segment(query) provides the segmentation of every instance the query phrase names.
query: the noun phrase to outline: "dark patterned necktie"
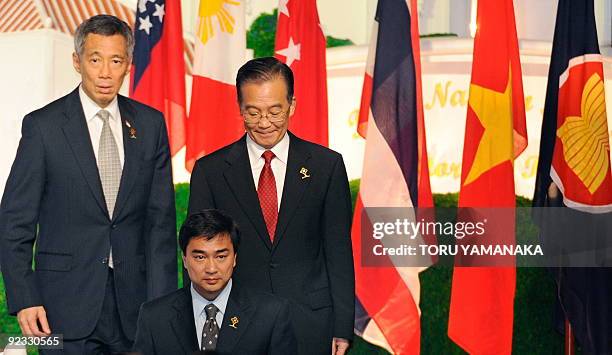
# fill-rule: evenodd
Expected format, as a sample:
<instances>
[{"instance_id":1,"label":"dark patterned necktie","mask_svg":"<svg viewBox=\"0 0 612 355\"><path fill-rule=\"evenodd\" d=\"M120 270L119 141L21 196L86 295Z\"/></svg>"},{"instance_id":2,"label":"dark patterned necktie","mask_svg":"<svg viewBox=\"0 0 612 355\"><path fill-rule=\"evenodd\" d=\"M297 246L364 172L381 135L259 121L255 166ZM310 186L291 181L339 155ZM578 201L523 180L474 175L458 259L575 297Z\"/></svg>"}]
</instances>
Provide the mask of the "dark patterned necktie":
<instances>
[{"instance_id":1,"label":"dark patterned necktie","mask_svg":"<svg viewBox=\"0 0 612 355\"><path fill-rule=\"evenodd\" d=\"M278 216L278 199L275 178L271 166L271 161L275 156L273 152L267 150L262 155L265 161L265 163L259 178L257 191L261 208L269 235L272 242L273 242Z\"/></svg>"},{"instance_id":2,"label":"dark patterned necktie","mask_svg":"<svg viewBox=\"0 0 612 355\"><path fill-rule=\"evenodd\" d=\"M219 310L215 305L211 303L205 307L206 317L206 321L202 331L201 350L215 350L216 348L219 333L219 329L218 325L216 321L216 316Z\"/></svg>"}]
</instances>

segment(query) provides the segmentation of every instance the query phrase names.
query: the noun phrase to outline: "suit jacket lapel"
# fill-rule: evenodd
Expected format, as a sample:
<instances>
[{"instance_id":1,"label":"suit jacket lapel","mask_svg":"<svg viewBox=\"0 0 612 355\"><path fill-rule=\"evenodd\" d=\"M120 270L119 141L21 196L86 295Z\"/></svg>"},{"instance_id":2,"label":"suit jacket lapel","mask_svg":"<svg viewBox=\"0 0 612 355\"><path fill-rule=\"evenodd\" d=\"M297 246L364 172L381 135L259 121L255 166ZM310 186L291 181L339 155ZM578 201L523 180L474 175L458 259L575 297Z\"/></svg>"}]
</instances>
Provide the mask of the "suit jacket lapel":
<instances>
[{"instance_id":1,"label":"suit jacket lapel","mask_svg":"<svg viewBox=\"0 0 612 355\"><path fill-rule=\"evenodd\" d=\"M307 176L312 173L308 164L308 161L311 155L309 151L304 146L302 140L290 133L290 142L287 166L285 175L285 179L277 225L275 234L274 249L284 235L286 228L302 198L303 194L310 182L311 177Z\"/></svg>"},{"instance_id":2,"label":"suit jacket lapel","mask_svg":"<svg viewBox=\"0 0 612 355\"><path fill-rule=\"evenodd\" d=\"M247 328L251 320L254 308L246 297L234 283L228 301L222 324L220 326L219 341L217 345L217 351L220 353L233 353L233 350L242 335Z\"/></svg>"},{"instance_id":3,"label":"suit jacket lapel","mask_svg":"<svg viewBox=\"0 0 612 355\"><path fill-rule=\"evenodd\" d=\"M102 211L108 214L94 152L83 109L80 101L78 88L67 96L65 114L66 120L62 128L64 134L68 142L75 157L79 167L95 199Z\"/></svg>"},{"instance_id":4,"label":"suit jacket lapel","mask_svg":"<svg viewBox=\"0 0 612 355\"><path fill-rule=\"evenodd\" d=\"M184 287L180 296L176 300L173 306L176 312L176 317L171 322L171 326L181 346L186 354L190 354L199 349L193 313L193 308L191 299L191 295L189 287Z\"/></svg>"},{"instance_id":5,"label":"suit jacket lapel","mask_svg":"<svg viewBox=\"0 0 612 355\"><path fill-rule=\"evenodd\" d=\"M247 216L255 228L259 236L270 250L272 246L265 224L252 176L252 172L249 160L246 144L246 134L243 138L234 144L226 159L227 163L231 166L223 173L225 178L236 199Z\"/></svg>"},{"instance_id":6,"label":"suit jacket lapel","mask_svg":"<svg viewBox=\"0 0 612 355\"><path fill-rule=\"evenodd\" d=\"M143 138L138 136L140 121L132 107L123 96L118 96L118 103L122 121L124 150L125 159L123 168L122 175L113 217L116 218L127 200L130 192L137 178L142 160L142 153L141 142Z\"/></svg>"}]
</instances>

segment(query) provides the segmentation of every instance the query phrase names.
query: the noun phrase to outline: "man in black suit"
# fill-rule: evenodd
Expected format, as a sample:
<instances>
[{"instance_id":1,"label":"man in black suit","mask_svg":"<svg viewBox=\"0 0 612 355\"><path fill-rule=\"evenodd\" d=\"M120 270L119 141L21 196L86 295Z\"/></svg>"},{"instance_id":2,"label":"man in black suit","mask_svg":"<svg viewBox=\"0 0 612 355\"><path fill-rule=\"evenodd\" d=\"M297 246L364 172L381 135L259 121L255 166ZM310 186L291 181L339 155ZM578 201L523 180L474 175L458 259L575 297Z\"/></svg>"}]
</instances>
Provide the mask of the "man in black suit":
<instances>
[{"instance_id":1,"label":"man in black suit","mask_svg":"<svg viewBox=\"0 0 612 355\"><path fill-rule=\"evenodd\" d=\"M249 60L238 72L236 81L238 101L244 120L246 134L239 140L198 160L192 173L189 212L210 208L217 208L231 215L242 228L243 244L234 275L235 282L281 296L291 301L291 319L297 337L299 354L344 354L352 338L354 318L354 275L350 236L351 206L347 175L341 155L324 147L304 141L287 131L289 121L296 108L296 101L293 95L293 74L288 66L272 57ZM219 124L221 130L225 118L220 117Z\"/></svg>"},{"instance_id":2,"label":"man in black suit","mask_svg":"<svg viewBox=\"0 0 612 355\"><path fill-rule=\"evenodd\" d=\"M297 350L295 337L290 324L288 302L269 294L242 289L240 283L232 281L232 275L236 262L236 256L239 249L240 237L238 230L232 219L216 209L202 211L189 216L181 229L179 243L183 254L182 259L189 276L191 285L161 298L144 304L140 311L134 350L145 355L162 354L190 354L197 350L214 351L219 354L255 355L276 354L280 355L295 354Z\"/></svg>"},{"instance_id":3,"label":"man in black suit","mask_svg":"<svg viewBox=\"0 0 612 355\"><path fill-rule=\"evenodd\" d=\"M174 195L167 135L163 115L153 109L117 94L129 70L134 44L133 35L128 25L115 17L103 15L90 18L80 25L75 34L74 67L83 77L80 86L69 94L25 116L22 126L22 136L0 206L0 250L9 313L17 316L22 333L39 336L54 333L64 335L64 354L78 354L122 352L130 349L135 333L138 308L144 302L177 289L176 241ZM34 242L36 246L34 270L32 264Z\"/></svg>"}]
</instances>

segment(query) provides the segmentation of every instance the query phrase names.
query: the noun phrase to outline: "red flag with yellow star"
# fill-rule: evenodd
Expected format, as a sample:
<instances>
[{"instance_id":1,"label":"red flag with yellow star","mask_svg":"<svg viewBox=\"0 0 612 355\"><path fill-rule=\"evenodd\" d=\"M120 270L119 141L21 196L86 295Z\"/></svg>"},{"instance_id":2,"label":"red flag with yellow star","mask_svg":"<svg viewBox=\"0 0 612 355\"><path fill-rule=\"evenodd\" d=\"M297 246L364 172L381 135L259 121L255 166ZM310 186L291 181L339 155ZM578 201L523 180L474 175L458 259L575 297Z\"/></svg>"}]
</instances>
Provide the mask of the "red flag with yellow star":
<instances>
[{"instance_id":1,"label":"red flag with yellow star","mask_svg":"<svg viewBox=\"0 0 612 355\"><path fill-rule=\"evenodd\" d=\"M491 207L515 207L513 160L525 149L527 142L524 101L518 45L512 0L494 1L478 1L477 18L477 30L474 43L472 72L465 134L459 207L479 207L482 212ZM512 345L513 306L516 274L513 266L489 267L459 267L454 269L448 332L451 339L471 354L510 354ZM486 238L514 242L513 218L503 231L507 238L489 234Z\"/></svg>"}]
</instances>

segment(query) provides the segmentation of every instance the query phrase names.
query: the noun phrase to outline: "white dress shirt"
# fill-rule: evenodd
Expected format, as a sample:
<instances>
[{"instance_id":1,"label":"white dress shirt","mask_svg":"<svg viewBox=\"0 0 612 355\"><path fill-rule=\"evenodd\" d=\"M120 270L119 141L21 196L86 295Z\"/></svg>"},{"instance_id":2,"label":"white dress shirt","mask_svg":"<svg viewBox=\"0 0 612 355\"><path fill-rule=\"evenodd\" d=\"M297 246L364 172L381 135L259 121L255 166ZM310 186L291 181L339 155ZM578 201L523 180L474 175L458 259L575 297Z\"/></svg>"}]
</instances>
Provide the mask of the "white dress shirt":
<instances>
[{"instance_id":1,"label":"white dress shirt","mask_svg":"<svg viewBox=\"0 0 612 355\"><path fill-rule=\"evenodd\" d=\"M277 209L280 210L280 207L286 172L288 155L290 140L289 136L286 132L284 136L273 148L269 149L274 153L275 158L271 160L271 166L275 179L277 194ZM254 182L256 188L257 190L260 175L265 163L265 159L261 156L267 149L259 145L252 140L247 133L246 141L250 164Z\"/></svg>"},{"instance_id":2,"label":"white dress shirt","mask_svg":"<svg viewBox=\"0 0 612 355\"><path fill-rule=\"evenodd\" d=\"M97 115L98 112L103 109L86 94L81 86L79 86L79 93L80 99L85 116L94 153L97 163L100 138L102 132L103 122ZM119 156L122 168L124 165L124 147L122 129L122 122L118 105L118 100L116 96L105 109L110 113L109 124L119 152Z\"/></svg>"},{"instance_id":3,"label":"white dress shirt","mask_svg":"<svg viewBox=\"0 0 612 355\"><path fill-rule=\"evenodd\" d=\"M205 307L212 302L219 310L216 315L216 321L220 331L222 325L224 316L232 287L232 279L230 279L228 283L221 292L214 300L210 301L199 294L194 288L193 283L191 283L190 289L191 293L193 309L196 331L199 347L201 350L202 331L206 321L207 315L206 317Z\"/></svg>"}]
</instances>

